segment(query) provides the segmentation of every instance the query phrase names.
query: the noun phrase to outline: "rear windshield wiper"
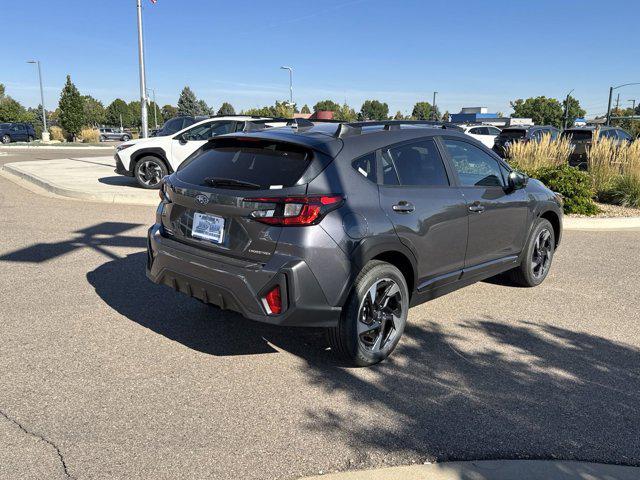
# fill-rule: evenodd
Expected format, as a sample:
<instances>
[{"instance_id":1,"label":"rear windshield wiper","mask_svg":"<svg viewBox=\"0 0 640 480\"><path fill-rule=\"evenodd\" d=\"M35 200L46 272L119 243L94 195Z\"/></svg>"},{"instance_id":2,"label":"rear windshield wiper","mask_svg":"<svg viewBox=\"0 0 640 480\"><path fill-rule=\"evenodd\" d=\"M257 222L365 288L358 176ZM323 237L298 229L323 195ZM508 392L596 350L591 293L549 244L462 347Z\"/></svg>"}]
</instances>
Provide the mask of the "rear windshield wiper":
<instances>
[{"instance_id":1,"label":"rear windshield wiper","mask_svg":"<svg viewBox=\"0 0 640 480\"><path fill-rule=\"evenodd\" d=\"M233 179L216 177L207 177L203 180L206 184L214 187L234 187L244 189L262 189L263 187L258 184L246 181L237 180Z\"/></svg>"}]
</instances>

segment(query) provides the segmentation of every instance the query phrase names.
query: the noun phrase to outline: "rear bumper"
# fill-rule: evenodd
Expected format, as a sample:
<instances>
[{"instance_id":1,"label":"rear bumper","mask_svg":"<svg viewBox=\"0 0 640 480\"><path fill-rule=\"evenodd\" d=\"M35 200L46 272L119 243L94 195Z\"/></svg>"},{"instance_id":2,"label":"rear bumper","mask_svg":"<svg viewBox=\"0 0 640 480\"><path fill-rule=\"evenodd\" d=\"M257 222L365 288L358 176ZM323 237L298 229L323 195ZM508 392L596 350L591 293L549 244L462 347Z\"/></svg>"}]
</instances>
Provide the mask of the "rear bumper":
<instances>
[{"instance_id":1,"label":"rear bumper","mask_svg":"<svg viewBox=\"0 0 640 480\"><path fill-rule=\"evenodd\" d=\"M160 234L161 227L157 224L150 228L148 234L147 277L155 283L162 284L212 305L237 312L249 319L277 325L317 327L331 327L337 325L342 308L329 305L315 277L304 260L291 257L275 268L253 262L245 262L219 256L207 255L195 248L165 237ZM276 316L268 314L262 303L263 296L276 285L280 286L284 312Z\"/></svg>"},{"instance_id":2,"label":"rear bumper","mask_svg":"<svg viewBox=\"0 0 640 480\"><path fill-rule=\"evenodd\" d=\"M124 166L121 159L120 158L118 153L117 152L114 156L114 158L116 163L116 167L113 171L118 174L132 177L133 173L127 170Z\"/></svg>"}]
</instances>

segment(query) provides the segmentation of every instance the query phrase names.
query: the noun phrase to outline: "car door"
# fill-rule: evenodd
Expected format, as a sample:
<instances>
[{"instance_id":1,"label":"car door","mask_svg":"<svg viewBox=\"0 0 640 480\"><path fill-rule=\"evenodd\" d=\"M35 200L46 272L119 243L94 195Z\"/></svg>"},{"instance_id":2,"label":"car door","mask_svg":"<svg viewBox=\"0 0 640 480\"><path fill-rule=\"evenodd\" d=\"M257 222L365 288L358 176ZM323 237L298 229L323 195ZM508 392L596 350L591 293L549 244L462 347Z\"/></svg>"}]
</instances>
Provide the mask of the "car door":
<instances>
[{"instance_id":1,"label":"car door","mask_svg":"<svg viewBox=\"0 0 640 480\"><path fill-rule=\"evenodd\" d=\"M25 126L21 124L16 124L13 128L14 134L13 132L12 136L15 141L26 141L27 139L27 132Z\"/></svg>"},{"instance_id":2,"label":"car door","mask_svg":"<svg viewBox=\"0 0 640 480\"><path fill-rule=\"evenodd\" d=\"M465 270L486 266L490 268L495 263L513 261L523 248L526 232L528 209L528 201L524 189L509 192L506 188L506 176L507 170L493 155L468 141L451 137L443 137L442 141L451 166L454 171L469 213L469 233L464 265Z\"/></svg>"},{"instance_id":3,"label":"car door","mask_svg":"<svg viewBox=\"0 0 640 480\"><path fill-rule=\"evenodd\" d=\"M232 132L235 125L235 121L210 121L212 122L200 123L175 136L171 142L171 154L170 163L175 171L183 161L206 143L211 137Z\"/></svg>"},{"instance_id":4,"label":"car door","mask_svg":"<svg viewBox=\"0 0 640 480\"><path fill-rule=\"evenodd\" d=\"M418 280L416 284L419 290L448 283L458 279L463 267L467 241L468 225L466 205L460 191L450 180L451 173L447 169L434 140L430 138L393 145L378 152L378 177L380 205L392 223L402 243L412 250L417 260Z\"/></svg>"}]
</instances>

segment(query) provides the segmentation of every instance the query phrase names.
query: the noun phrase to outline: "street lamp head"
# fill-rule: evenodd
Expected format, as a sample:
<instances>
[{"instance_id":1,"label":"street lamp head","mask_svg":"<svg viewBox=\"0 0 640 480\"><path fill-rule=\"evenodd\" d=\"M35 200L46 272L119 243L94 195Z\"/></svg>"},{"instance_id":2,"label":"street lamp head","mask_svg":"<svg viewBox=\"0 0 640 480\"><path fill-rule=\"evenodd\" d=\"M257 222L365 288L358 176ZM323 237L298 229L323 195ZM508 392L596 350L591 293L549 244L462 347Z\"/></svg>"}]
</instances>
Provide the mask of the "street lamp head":
<instances>
[{"instance_id":1,"label":"street lamp head","mask_svg":"<svg viewBox=\"0 0 640 480\"><path fill-rule=\"evenodd\" d=\"M35 64L39 61L35 60L30 60L25 63L34 64Z\"/></svg>"},{"instance_id":2,"label":"street lamp head","mask_svg":"<svg viewBox=\"0 0 640 480\"><path fill-rule=\"evenodd\" d=\"M281 66L280 69L292 70L292 67L288 66Z\"/></svg>"}]
</instances>

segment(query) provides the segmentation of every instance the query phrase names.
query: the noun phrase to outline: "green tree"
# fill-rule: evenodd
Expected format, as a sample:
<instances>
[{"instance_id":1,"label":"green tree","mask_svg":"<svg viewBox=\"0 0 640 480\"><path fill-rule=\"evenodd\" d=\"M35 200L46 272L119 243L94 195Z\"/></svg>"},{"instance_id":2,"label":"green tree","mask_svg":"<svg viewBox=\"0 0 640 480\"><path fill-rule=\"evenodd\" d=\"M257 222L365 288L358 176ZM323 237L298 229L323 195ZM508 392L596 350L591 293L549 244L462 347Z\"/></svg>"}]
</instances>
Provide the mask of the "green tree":
<instances>
[{"instance_id":1,"label":"green tree","mask_svg":"<svg viewBox=\"0 0 640 480\"><path fill-rule=\"evenodd\" d=\"M310 114L311 112L309 106L306 104L302 107L301 112L303 114Z\"/></svg>"},{"instance_id":2,"label":"green tree","mask_svg":"<svg viewBox=\"0 0 640 480\"><path fill-rule=\"evenodd\" d=\"M178 115L178 111L177 107L168 104L164 106L163 106L161 110L164 121L166 121L177 116Z\"/></svg>"},{"instance_id":3,"label":"green tree","mask_svg":"<svg viewBox=\"0 0 640 480\"><path fill-rule=\"evenodd\" d=\"M67 75L65 85L62 90L59 103L60 113L60 124L65 131L71 136L75 138L85 124L84 113L84 105L83 98L78 90L71 80L70 75Z\"/></svg>"},{"instance_id":4,"label":"green tree","mask_svg":"<svg viewBox=\"0 0 640 480\"><path fill-rule=\"evenodd\" d=\"M334 119L339 121L352 122L357 120L358 116L354 109L347 104L345 102L334 114Z\"/></svg>"},{"instance_id":5,"label":"green tree","mask_svg":"<svg viewBox=\"0 0 640 480\"><path fill-rule=\"evenodd\" d=\"M198 103L198 107L199 115L207 115L207 116L216 114L215 113L215 111L213 107L209 107L205 101L203 100L198 100L197 105Z\"/></svg>"},{"instance_id":6,"label":"green tree","mask_svg":"<svg viewBox=\"0 0 640 480\"><path fill-rule=\"evenodd\" d=\"M510 103L515 112L511 114L511 117L531 118L536 125L552 125L556 127L561 127L563 118L563 108L560 102L556 99L541 96L528 98L526 100L518 99Z\"/></svg>"},{"instance_id":7,"label":"green tree","mask_svg":"<svg viewBox=\"0 0 640 480\"><path fill-rule=\"evenodd\" d=\"M105 114L105 123L110 126L120 126L122 120L122 127L131 127L133 123L133 117L129 107L124 100L117 98L107 108Z\"/></svg>"},{"instance_id":8,"label":"green tree","mask_svg":"<svg viewBox=\"0 0 640 480\"><path fill-rule=\"evenodd\" d=\"M435 112L433 106L428 102L424 101L422 102L417 102L414 106L412 112L411 117L416 120L436 120L440 119L440 113L436 105Z\"/></svg>"},{"instance_id":9,"label":"green tree","mask_svg":"<svg viewBox=\"0 0 640 480\"><path fill-rule=\"evenodd\" d=\"M313 107L314 112L323 111L331 111L336 112L340 109L340 105L337 103L331 100L327 99L327 100L320 101L316 103Z\"/></svg>"},{"instance_id":10,"label":"green tree","mask_svg":"<svg viewBox=\"0 0 640 480\"><path fill-rule=\"evenodd\" d=\"M94 126L98 126L104 123L105 119L105 109L102 103L89 95L86 95L82 97L83 99L83 108L84 120L87 125Z\"/></svg>"},{"instance_id":11,"label":"green tree","mask_svg":"<svg viewBox=\"0 0 640 480\"><path fill-rule=\"evenodd\" d=\"M295 104L291 104L287 101L281 101L283 102L276 101L274 108L274 116L280 118L292 118L296 108Z\"/></svg>"},{"instance_id":12,"label":"green tree","mask_svg":"<svg viewBox=\"0 0 640 480\"><path fill-rule=\"evenodd\" d=\"M388 119L389 114L389 110L388 105L377 100L366 100L361 107L360 114L360 118L363 120L377 120L379 121Z\"/></svg>"},{"instance_id":13,"label":"green tree","mask_svg":"<svg viewBox=\"0 0 640 480\"><path fill-rule=\"evenodd\" d=\"M3 96L0 99L0 122L11 122L22 121L22 120L26 113L25 109L20 103L9 96Z\"/></svg>"},{"instance_id":14,"label":"green tree","mask_svg":"<svg viewBox=\"0 0 640 480\"><path fill-rule=\"evenodd\" d=\"M577 118L582 118L586 115L586 111L581 107L579 101L570 95L568 98L569 102L568 103L567 127L571 127L574 123ZM564 119L564 110L567 106L567 99L562 101L563 115Z\"/></svg>"},{"instance_id":15,"label":"green tree","mask_svg":"<svg viewBox=\"0 0 640 480\"><path fill-rule=\"evenodd\" d=\"M445 122L449 122L450 120L450 114L448 110L442 115L442 121Z\"/></svg>"},{"instance_id":16,"label":"green tree","mask_svg":"<svg viewBox=\"0 0 640 480\"><path fill-rule=\"evenodd\" d=\"M231 115L235 115L235 110L233 106L229 103L228 102L224 102L221 106L217 113L217 115L221 115L226 116Z\"/></svg>"},{"instance_id":17,"label":"green tree","mask_svg":"<svg viewBox=\"0 0 640 480\"><path fill-rule=\"evenodd\" d=\"M0 83L0 99L2 99L5 95L5 88L4 84Z\"/></svg>"},{"instance_id":18,"label":"green tree","mask_svg":"<svg viewBox=\"0 0 640 480\"><path fill-rule=\"evenodd\" d=\"M394 117L394 120L404 120L404 116L401 111L397 111Z\"/></svg>"},{"instance_id":19,"label":"green tree","mask_svg":"<svg viewBox=\"0 0 640 480\"><path fill-rule=\"evenodd\" d=\"M185 86L182 91L179 98L177 106L179 116L195 116L200 114L200 106L194 93L188 86Z\"/></svg>"},{"instance_id":20,"label":"green tree","mask_svg":"<svg viewBox=\"0 0 640 480\"><path fill-rule=\"evenodd\" d=\"M128 104L129 119L130 119L126 126L140 128L142 123L141 105L140 101L133 101ZM147 110L147 125L151 128L155 128L154 117L153 107L157 105L150 101ZM160 109L158 109L156 114L159 126L162 125L163 121Z\"/></svg>"}]
</instances>

